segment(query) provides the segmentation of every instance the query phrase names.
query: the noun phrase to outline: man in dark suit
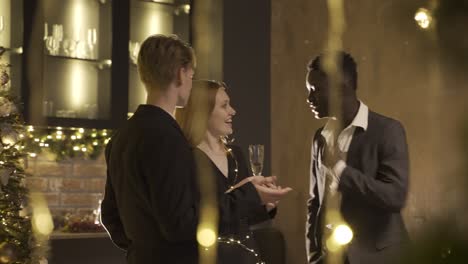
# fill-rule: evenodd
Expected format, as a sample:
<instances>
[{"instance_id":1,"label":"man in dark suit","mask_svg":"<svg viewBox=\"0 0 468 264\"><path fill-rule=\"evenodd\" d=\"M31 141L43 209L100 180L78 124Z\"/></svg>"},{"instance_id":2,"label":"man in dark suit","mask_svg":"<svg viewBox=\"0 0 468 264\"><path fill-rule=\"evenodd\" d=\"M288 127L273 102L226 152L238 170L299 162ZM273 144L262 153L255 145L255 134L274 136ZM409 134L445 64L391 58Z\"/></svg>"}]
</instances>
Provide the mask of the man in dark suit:
<instances>
[{"instance_id":1,"label":"man in dark suit","mask_svg":"<svg viewBox=\"0 0 468 264\"><path fill-rule=\"evenodd\" d=\"M186 104L191 91L195 64L195 56L191 47L174 36L154 35L146 39L141 47L138 59L138 71L147 91L147 104L140 105L132 117L128 120L124 124L112 138L106 148L107 176L105 195L101 210L102 221L115 244L127 252L127 262L132 264L159 263L187 264L198 263L198 245L196 239L196 233L200 210L200 196L192 151L173 115L176 105L182 106ZM264 204L277 202L288 190L279 190L262 186L274 181L261 177L256 177L233 190L229 195L243 211L252 211L265 210ZM233 207L219 209L224 211L237 209Z\"/></svg>"},{"instance_id":2,"label":"man in dark suit","mask_svg":"<svg viewBox=\"0 0 468 264\"><path fill-rule=\"evenodd\" d=\"M356 95L357 81L357 68L354 59L347 53L337 52L337 68L341 77L336 84L341 94L340 115L332 115L329 109L330 89L330 76L324 69L324 55L320 55L309 63L306 84L309 93L308 104L317 119L328 118L327 124L315 133L312 146L310 180L310 198L308 202L308 214L306 243L309 263L323 263L327 256L326 239L326 226L330 227L325 218L329 197L341 195L341 203L337 207L344 220L350 227L355 235L346 249L343 262L353 264L398 263L396 259L402 246L409 238L401 216L401 211L405 203L408 187L408 152L405 132L401 122L370 111L364 103L358 100Z\"/></svg>"}]
</instances>

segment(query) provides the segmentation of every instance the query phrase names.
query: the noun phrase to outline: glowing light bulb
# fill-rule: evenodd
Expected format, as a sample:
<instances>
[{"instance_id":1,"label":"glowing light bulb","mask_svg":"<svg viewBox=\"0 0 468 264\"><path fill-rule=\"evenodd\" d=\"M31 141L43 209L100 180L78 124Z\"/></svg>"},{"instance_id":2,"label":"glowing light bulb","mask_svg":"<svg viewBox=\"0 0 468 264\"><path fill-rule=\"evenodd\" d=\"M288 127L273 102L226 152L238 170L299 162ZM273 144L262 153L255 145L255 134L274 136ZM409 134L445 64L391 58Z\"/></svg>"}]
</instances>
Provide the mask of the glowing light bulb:
<instances>
[{"instance_id":1,"label":"glowing light bulb","mask_svg":"<svg viewBox=\"0 0 468 264\"><path fill-rule=\"evenodd\" d=\"M332 237L336 242L337 244L341 245L345 245L349 243L352 239L353 237L353 233L350 227L346 225L342 224L340 225L339 225L334 229Z\"/></svg>"},{"instance_id":2,"label":"glowing light bulb","mask_svg":"<svg viewBox=\"0 0 468 264\"><path fill-rule=\"evenodd\" d=\"M197 232L197 239L198 243L204 247L210 247L215 243L216 239L216 235L213 229L207 228L203 228Z\"/></svg>"},{"instance_id":3,"label":"glowing light bulb","mask_svg":"<svg viewBox=\"0 0 468 264\"><path fill-rule=\"evenodd\" d=\"M418 25L423 29L427 29L430 27L432 20L432 16L429 10L428 10L424 8L419 8L414 17L415 20Z\"/></svg>"}]
</instances>

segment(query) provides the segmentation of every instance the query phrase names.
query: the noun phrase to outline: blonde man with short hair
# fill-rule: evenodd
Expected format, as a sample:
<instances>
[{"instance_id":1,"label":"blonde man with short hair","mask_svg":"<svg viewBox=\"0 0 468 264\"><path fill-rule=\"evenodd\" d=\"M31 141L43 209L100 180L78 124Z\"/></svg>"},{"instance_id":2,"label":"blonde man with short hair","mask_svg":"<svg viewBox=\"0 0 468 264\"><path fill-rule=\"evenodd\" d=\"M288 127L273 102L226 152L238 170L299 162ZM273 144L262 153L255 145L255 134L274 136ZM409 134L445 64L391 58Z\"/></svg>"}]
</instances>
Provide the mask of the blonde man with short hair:
<instances>
[{"instance_id":1,"label":"blonde man with short hair","mask_svg":"<svg viewBox=\"0 0 468 264\"><path fill-rule=\"evenodd\" d=\"M197 245L195 238L199 212L198 198L191 151L188 143L174 118L173 114L177 105L183 106L188 100L191 91L195 65L195 57L193 49L175 36L154 35L147 38L142 44L138 59L138 67L139 73L148 93L146 104L140 105L134 114L113 136L106 148L107 178L105 196L102 205L102 221L115 244L126 251L127 263L197 263L198 256Z\"/></svg>"}]
</instances>

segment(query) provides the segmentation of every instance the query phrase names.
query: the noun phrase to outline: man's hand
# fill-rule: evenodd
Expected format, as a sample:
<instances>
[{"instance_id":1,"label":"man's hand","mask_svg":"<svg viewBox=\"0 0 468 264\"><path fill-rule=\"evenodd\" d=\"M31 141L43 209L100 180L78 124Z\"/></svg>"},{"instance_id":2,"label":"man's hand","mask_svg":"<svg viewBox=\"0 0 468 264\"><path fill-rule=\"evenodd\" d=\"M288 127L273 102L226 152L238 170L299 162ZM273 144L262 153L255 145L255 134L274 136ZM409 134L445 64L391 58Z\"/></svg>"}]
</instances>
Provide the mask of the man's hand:
<instances>
[{"instance_id":1,"label":"man's hand","mask_svg":"<svg viewBox=\"0 0 468 264\"><path fill-rule=\"evenodd\" d=\"M334 166L340 159L340 151L336 143L335 143L333 147L326 145L324 149L324 157L323 161L325 166L330 169L334 167Z\"/></svg>"}]
</instances>

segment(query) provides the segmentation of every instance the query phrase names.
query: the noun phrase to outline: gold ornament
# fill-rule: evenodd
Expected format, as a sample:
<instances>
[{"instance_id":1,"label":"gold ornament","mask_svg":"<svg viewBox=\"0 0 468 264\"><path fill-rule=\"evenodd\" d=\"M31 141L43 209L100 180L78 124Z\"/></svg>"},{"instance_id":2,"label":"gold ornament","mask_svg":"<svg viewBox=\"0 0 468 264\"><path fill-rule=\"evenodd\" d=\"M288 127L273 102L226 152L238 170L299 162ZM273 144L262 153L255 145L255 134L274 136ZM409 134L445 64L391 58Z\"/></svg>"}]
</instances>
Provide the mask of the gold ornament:
<instances>
[{"instance_id":1,"label":"gold ornament","mask_svg":"<svg viewBox=\"0 0 468 264\"><path fill-rule=\"evenodd\" d=\"M13 244L6 242L2 242L0 245L0 263L13 263L16 259L16 250L17 252L16 246L13 245Z\"/></svg>"},{"instance_id":2,"label":"gold ornament","mask_svg":"<svg viewBox=\"0 0 468 264\"><path fill-rule=\"evenodd\" d=\"M0 86L4 86L5 85L8 83L10 79L8 73L7 74L6 70L3 70L0 74Z\"/></svg>"},{"instance_id":3,"label":"gold ornament","mask_svg":"<svg viewBox=\"0 0 468 264\"><path fill-rule=\"evenodd\" d=\"M19 135L15 129L9 124L4 124L0 126L1 140L4 145L12 146L16 144L19 139Z\"/></svg>"},{"instance_id":4,"label":"gold ornament","mask_svg":"<svg viewBox=\"0 0 468 264\"><path fill-rule=\"evenodd\" d=\"M16 108L15 104L8 99L4 97L0 97L0 117L5 117L10 115L11 114L16 112Z\"/></svg>"}]
</instances>

